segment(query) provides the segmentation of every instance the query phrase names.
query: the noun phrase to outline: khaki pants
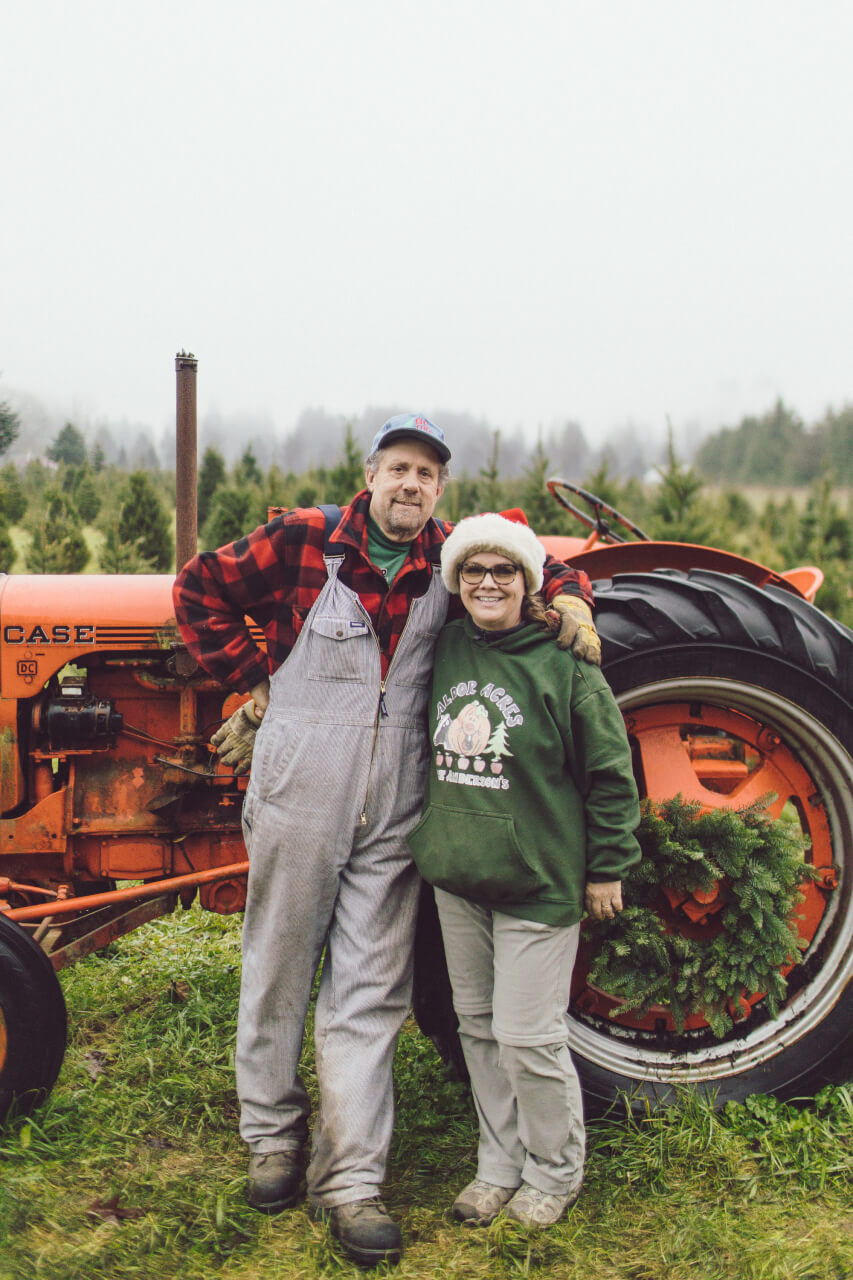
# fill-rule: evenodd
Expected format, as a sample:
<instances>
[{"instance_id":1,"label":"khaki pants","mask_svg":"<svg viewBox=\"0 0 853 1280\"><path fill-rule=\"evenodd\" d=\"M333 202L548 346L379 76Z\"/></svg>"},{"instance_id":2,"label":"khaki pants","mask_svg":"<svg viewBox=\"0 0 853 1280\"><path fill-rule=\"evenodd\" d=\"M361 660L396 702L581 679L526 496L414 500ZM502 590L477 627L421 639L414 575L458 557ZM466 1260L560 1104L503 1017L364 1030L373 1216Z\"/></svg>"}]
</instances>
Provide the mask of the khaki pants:
<instances>
[{"instance_id":1,"label":"khaki pants","mask_svg":"<svg viewBox=\"0 0 853 1280\"><path fill-rule=\"evenodd\" d=\"M580 926L555 927L488 910L437 888L436 897L464 1055L468 1067L480 1129L477 1178L499 1186L514 1187L524 1182L546 1193L565 1195L575 1190L582 1180L585 1149L585 1136L580 1085L568 1048L566 1012Z\"/></svg>"}]
</instances>

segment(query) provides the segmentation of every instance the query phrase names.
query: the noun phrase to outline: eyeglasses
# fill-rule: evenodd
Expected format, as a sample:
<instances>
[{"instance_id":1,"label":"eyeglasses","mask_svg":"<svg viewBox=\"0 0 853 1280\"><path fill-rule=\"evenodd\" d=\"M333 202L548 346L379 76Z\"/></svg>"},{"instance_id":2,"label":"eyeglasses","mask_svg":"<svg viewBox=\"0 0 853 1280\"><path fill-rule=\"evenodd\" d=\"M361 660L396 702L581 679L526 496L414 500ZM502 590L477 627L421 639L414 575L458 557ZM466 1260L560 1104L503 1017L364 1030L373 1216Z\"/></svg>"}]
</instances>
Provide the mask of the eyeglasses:
<instances>
[{"instance_id":1,"label":"eyeglasses","mask_svg":"<svg viewBox=\"0 0 853 1280\"><path fill-rule=\"evenodd\" d=\"M491 575L494 582L500 586L506 586L512 582L519 570L519 566L508 563L500 563L489 568L477 562L468 562L459 569L459 577L468 585L479 585L487 575Z\"/></svg>"}]
</instances>

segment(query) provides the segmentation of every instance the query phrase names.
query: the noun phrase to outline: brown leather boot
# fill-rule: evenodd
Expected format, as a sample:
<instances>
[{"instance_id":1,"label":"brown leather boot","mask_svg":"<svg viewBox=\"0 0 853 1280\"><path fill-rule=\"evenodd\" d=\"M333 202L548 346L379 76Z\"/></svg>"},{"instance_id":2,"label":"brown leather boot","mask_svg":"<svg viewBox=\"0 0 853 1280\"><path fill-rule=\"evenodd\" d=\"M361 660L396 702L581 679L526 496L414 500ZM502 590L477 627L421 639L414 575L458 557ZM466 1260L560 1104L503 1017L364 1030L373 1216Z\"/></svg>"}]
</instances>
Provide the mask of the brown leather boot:
<instances>
[{"instance_id":1,"label":"brown leather boot","mask_svg":"<svg viewBox=\"0 0 853 1280\"><path fill-rule=\"evenodd\" d=\"M261 1212L275 1215L295 1203L298 1197L303 1161L301 1148L297 1148L265 1154L254 1154L250 1156L248 1175L247 1198L250 1205Z\"/></svg>"},{"instance_id":2,"label":"brown leather boot","mask_svg":"<svg viewBox=\"0 0 853 1280\"><path fill-rule=\"evenodd\" d=\"M328 1208L314 1207L314 1216L328 1222L333 1236L340 1242L343 1252L361 1267L371 1267L383 1262L394 1264L399 1263L402 1252L402 1239L400 1227L388 1215L380 1198L375 1197Z\"/></svg>"}]
</instances>

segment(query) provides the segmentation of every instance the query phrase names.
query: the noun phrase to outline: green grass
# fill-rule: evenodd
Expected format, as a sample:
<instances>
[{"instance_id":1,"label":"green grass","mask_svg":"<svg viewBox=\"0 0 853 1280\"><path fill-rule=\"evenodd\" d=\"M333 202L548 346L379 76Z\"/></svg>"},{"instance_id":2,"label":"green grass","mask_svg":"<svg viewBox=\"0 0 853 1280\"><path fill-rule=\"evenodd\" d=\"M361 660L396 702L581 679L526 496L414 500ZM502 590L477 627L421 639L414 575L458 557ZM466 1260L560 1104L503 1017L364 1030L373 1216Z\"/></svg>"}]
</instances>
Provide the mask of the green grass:
<instances>
[{"instance_id":1,"label":"green grass","mask_svg":"<svg viewBox=\"0 0 853 1280\"><path fill-rule=\"evenodd\" d=\"M239 1139L233 1077L233 1048L239 976L239 923L191 910L146 927L61 974L69 1006L71 1042L59 1082L47 1104L32 1117L12 1119L0 1131L0 1277L4 1280L165 1280L249 1280L256 1277L359 1276L302 1206L271 1220L251 1211L244 1201L245 1151ZM853 1213L850 1194L853 1100L849 1087L825 1091L815 1103L795 1108L758 1096L719 1115L690 1095L664 1115L596 1122L589 1127L590 1150L584 1192L567 1219L550 1232L532 1236L501 1221L486 1231L465 1230L451 1221L448 1204L474 1172L475 1123L466 1090L448 1077L432 1048L409 1022L401 1038L396 1065L398 1112L386 1200L403 1224L407 1252L394 1274L405 1278L454 1277L476 1280L531 1275L585 1280L841 1280L853 1273ZM310 1093L316 1091L309 1048L302 1064Z\"/></svg>"},{"instance_id":2,"label":"green grass","mask_svg":"<svg viewBox=\"0 0 853 1280\"><path fill-rule=\"evenodd\" d=\"M12 567L11 572L20 573L26 572L26 559L32 540L31 535L20 526L9 526L9 532L15 552L15 560Z\"/></svg>"},{"instance_id":3,"label":"green grass","mask_svg":"<svg viewBox=\"0 0 853 1280\"><path fill-rule=\"evenodd\" d=\"M809 495L809 485L793 486L751 484L715 484L706 480L702 489L709 495L719 496L723 493L735 491L748 500L755 511L761 511L770 499L779 505L792 498L796 510L800 513L805 510ZM844 508L853 498L853 486L834 485L831 490L831 498Z\"/></svg>"}]
</instances>

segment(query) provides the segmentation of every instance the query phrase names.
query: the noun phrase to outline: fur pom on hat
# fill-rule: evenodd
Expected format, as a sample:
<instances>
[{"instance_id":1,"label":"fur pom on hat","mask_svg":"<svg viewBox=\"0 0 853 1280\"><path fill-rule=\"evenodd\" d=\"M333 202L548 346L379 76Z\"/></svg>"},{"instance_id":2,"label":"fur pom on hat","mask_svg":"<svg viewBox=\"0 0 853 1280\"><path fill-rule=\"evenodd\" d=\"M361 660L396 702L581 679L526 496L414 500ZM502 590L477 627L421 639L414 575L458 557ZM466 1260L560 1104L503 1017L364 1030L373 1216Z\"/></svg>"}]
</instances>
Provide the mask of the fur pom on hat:
<instances>
[{"instance_id":1,"label":"fur pom on hat","mask_svg":"<svg viewBox=\"0 0 853 1280\"><path fill-rule=\"evenodd\" d=\"M455 527L442 546L441 557L441 572L444 583L450 593L459 594L458 569L467 558L478 552L489 552L503 555L523 569L527 592L539 591L543 582L542 568L546 555L544 548L526 522L512 520L495 513L464 518Z\"/></svg>"}]
</instances>

